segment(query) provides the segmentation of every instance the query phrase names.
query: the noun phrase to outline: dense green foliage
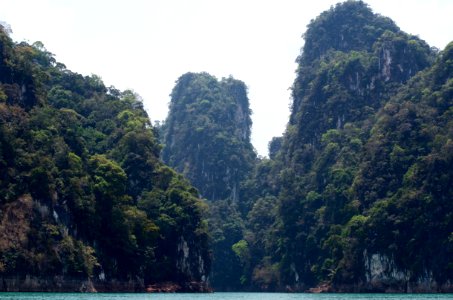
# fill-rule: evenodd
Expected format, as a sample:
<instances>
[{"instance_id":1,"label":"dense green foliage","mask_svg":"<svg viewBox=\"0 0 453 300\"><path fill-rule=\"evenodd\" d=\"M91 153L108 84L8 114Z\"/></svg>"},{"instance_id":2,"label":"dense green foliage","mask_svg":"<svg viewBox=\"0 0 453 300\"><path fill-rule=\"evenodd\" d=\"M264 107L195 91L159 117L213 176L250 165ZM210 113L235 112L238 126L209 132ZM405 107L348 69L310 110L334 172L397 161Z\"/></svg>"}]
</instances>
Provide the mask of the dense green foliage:
<instances>
[{"instance_id":1,"label":"dense green foliage","mask_svg":"<svg viewBox=\"0 0 453 300\"><path fill-rule=\"evenodd\" d=\"M416 37L403 33L386 18L373 14L363 2L348 1L328 10L310 24L306 36L306 42L299 60L298 75L293 88L293 103L292 112L279 159L282 164L280 181L284 183L279 193L280 207L282 250L281 262L282 280L286 282L313 285L322 280L337 280L343 282L357 282L362 279L362 253L348 241L348 226L355 226L362 231L362 220L357 215L366 211L369 205L377 200L354 196L354 187L358 187L360 170L366 163L363 156L369 141L376 115L407 81L413 75L431 64L434 54L426 44ZM345 35L344 43L333 41L330 36L340 29L354 34L349 38ZM389 190L389 185L375 177L371 178L386 194ZM380 174L392 173L391 169L376 170ZM314 55L312 45L324 50ZM370 191L370 186L365 186L366 191ZM320 34L324 29L326 33Z\"/></svg>"},{"instance_id":2,"label":"dense green foliage","mask_svg":"<svg viewBox=\"0 0 453 300\"><path fill-rule=\"evenodd\" d=\"M224 128L221 135L234 141L235 125L222 123L218 130L214 121L231 117L231 108L219 104L205 107L221 89L215 79L205 74L185 74L178 82L173 93L165 140L168 161L184 173L201 190L204 197L212 200L210 221L212 230L214 253L213 273L216 287L223 289L281 290L286 289L303 290L321 284L344 290L384 290L388 287L403 291L422 282L434 282L439 287L453 278L452 162L451 158L452 132L452 93L451 44L441 54L417 37L404 33L388 18L375 14L362 1L348 1L330 8L310 23L304 37L306 42L298 59L297 77L293 86L293 99L291 116L284 136L273 139L269 144L269 158L256 161L254 168L243 168L248 176L237 176L240 187L237 202L220 201L215 195L231 196L223 191L230 186L220 175L215 181L220 187L212 184L201 170L209 170L209 166L231 166L230 152L216 146L216 134ZM378 286L373 286L374 268L382 268Z\"/></svg>"},{"instance_id":3,"label":"dense green foliage","mask_svg":"<svg viewBox=\"0 0 453 300\"><path fill-rule=\"evenodd\" d=\"M316 285L336 291L453 291L453 42L439 53L419 38L402 32L390 19L374 13L361 1L350 0L332 7L310 22L305 34L292 93L291 115L284 135L269 142L269 158L257 158L250 141L251 113L245 84L231 77L219 80L206 73L186 73L179 78L171 94L170 110L166 121L156 129L152 127L138 95L106 87L97 76L84 77L67 70L40 44L15 44L0 30L0 234L0 276L25 275L51 275L128 280L138 278L146 282L204 280L210 271L211 284L218 290L305 290ZM160 152L164 161L186 177L188 181L158 160ZM163 148L156 142L160 134Z\"/></svg>"},{"instance_id":4,"label":"dense green foliage","mask_svg":"<svg viewBox=\"0 0 453 300\"><path fill-rule=\"evenodd\" d=\"M243 82L231 78L225 78L219 81L214 77L206 73L186 73L179 78L172 92L169 115L162 128L164 139L163 159L171 166L183 173L209 202L210 208L210 230L212 239L213 263L212 283L215 288L224 290L233 288L237 290L241 285L240 275L242 270L241 262L231 247L243 238L243 223L240 211L244 201L241 196L241 183L252 169L256 155L250 142L251 119L246 87Z\"/></svg>"},{"instance_id":5,"label":"dense green foliage","mask_svg":"<svg viewBox=\"0 0 453 300\"><path fill-rule=\"evenodd\" d=\"M384 106L377 116L377 121L365 146L364 157L351 189L351 197L359 200L363 207L364 232L365 236L363 249L375 253L382 253L394 258L396 266L409 271L413 280L431 271L436 282L443 283L453 278L453 202L453 158L452 154L453 138L453 42L440 54L432 68L415 76L395 97ZM358 240L357 233L351 232L352 237Z\"/></svg>"},{"instance_id":6,"label":"dense green foliage","mask_svg":"<svg viewBox=\"0 0 453 300\"><path fill-rule=\"evenodd\" d=\"M429 280L441 285L453 278L452 217L452 159L448 150L451 146L451 45L439 55L420 39L401 32L391 20L375 14L361 1L349 1L338 5L323 13L308 26L293 89L292 113L283 140L275 139L270 144L270 160L263 160L249 180L249 196L255 198L253 208L248 214L245 237L252 253L248 273L254 288L271 288L287 286L301 290L326 282L339 289L374 288L369 285L372 274L370 263L373 257L385 257L389 273L405 273L405 279L392 278L395 289L405 290L409 284ZM381 287L384 291L388 282L381 283ZM412 78L418 71L429 69Z\"/></svg>"},{"instance_id":7,"label":"dense green foliage","mask_svg":"<svg viewBox=\"0 0 453 300\"><path fill-rule=\"evenodd\" d=\"M175 281L201 280L209 271L210 258L208 253L207 226L202 217L206 209L197 192L188 182L159 160L160 145L139 97L131 91L119 91L112 87L106 88L98 76L84 77L68 70L38 43L31 45L25 43L14 44L4 32L0 32L0 276L34 275L39 276L61 275L65 277L126 280L144 280L144 284L168 280Z\"/></svg>"},{"instance_id":8,"label":"dense green foliage","mask_svg":"<svg viewBox=\"0 0 453 300\"><path fill-rule=\"evenodd\" d=\"M179 78L172 92L169 114L164 126L164 147L162 156L164 161L187 177L203 196L212 201L230 199L234 202L238 202L239 184L252 167L255 155L250 139L251 122L249 105L245 84L230 77L219 81L214 77L206 73L187 73Z\"/></svg>"}]
</instances>

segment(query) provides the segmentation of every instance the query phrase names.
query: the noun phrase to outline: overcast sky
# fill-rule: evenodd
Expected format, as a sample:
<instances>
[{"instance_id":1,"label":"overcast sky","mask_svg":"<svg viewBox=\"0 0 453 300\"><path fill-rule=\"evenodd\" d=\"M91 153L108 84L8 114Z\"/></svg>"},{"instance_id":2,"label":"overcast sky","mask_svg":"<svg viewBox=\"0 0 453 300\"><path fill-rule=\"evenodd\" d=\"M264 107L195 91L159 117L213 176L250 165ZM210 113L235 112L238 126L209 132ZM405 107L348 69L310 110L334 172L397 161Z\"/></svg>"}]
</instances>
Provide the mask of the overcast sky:
<instances>
[{"instance_id":1,"label":"overcast sky","mask_svg":"<svg viewBox=\"0 0 453 300\"><path fill-rule=\"evenodd\" d=\"M295 78L295 61L303 44L302 36L309 21L340 1L331 0L157 0L0 0L0 20L9 24L13 31L12 38L16 41L42 41L47 49L71 70L86 75L95 74L100 75L107 86L112 85L120 89L132 89L142 96L146 108L153 122L165 119L168 109L169 95L178 77L187 72L198 72L205 71L219 78L232 76L245 82L248 88L253 115L252 142L260 155L267 155L267 144L273 136L280 136L284 130L289 116L290 88ZM453 0L365 0L375 12L392 18L402 30L419 36L433 46L443 49L453 38Z\"/></svg>"}]
</instances>

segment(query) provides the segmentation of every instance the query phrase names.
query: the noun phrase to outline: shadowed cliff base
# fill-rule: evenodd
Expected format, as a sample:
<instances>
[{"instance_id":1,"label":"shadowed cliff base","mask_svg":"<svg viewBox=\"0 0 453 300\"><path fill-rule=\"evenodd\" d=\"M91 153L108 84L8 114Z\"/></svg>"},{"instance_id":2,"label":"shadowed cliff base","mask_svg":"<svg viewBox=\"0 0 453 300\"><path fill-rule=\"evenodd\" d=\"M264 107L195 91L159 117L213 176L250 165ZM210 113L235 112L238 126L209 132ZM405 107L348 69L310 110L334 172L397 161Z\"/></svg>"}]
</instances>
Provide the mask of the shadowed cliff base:
<instances>
[{"instance_id":1,"label":"shadowed cliff base","mask_svg":"<svg viewBox=\"0 0 453 300\"><path fill-rule=\"evenodd\" d=\"M125 281L115 280L110 280L106 281L100 280L95 280L84 278L69 278L62 276L37 277L28 275L22 276L0 277L0 292L86 292L90 293L103 292L136 293L174 293L178 292L191 293L208 293L213 291L206 283L193 281L187 282L162 282L145 285L142 279L138 278L134 280Z\"/></svg>"}]
</instances>

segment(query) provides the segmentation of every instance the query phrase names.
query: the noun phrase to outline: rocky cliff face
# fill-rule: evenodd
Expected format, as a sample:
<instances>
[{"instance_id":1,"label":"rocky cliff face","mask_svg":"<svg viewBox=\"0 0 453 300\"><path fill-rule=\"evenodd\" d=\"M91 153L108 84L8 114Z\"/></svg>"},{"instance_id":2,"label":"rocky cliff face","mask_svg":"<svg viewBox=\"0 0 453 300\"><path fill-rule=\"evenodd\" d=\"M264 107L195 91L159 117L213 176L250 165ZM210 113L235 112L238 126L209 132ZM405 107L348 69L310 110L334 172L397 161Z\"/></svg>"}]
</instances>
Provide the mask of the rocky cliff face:
<instances>
[{"instance_id":1,"label":"rocky cliff face","mask_svg":"<svg viewBox=\"0 0 453 300\"><path fill-rule=\"evenodd\" d=\"M325 292L363 292L386 293L449 293L453 292L453 285L449 279L440 284L433 274L432 270L426 269L420 274L414 275L411 271L398 268L394 260L385 255L375 253L370 255L365 250L364 255L364 259L365 281L360 283L352 284L342 284L330 286L324 286L324 290L319 290Z\"/></svg>"},{"instance_id":2,"label":"rocky cliff face","mask_svg":"<svg viewBox=\"0 0 453 300\"><path fill-rule=\"evenodd\" d=\"M162 154L164 161L184 174L199 191L202 196L211 201L230 199L234 202L239 202L239 184L243 179L252 166L255 155L250 139L251 122L249 104L245 84L232 78L227 78L220 81L206 73L187 73L179 78L173 90L169 114L163 129L164 142L165 146Z\"/></svg>"},{"instance_id":3,"label":"rocky cliff face","mask_svg":"<svg viewBox=\"0 0 453 300\"><path fill-rule=\"evenodd\" d=\"M199 247L189 238L187 242L183 237L181 237L177 247L178 255L179 259L177 262L177 266L181 273L186 274L191 278L197 279L203 284L207 285L209 273L210 271L203 255L200 251Z\"/></svg>"}]
</instances>

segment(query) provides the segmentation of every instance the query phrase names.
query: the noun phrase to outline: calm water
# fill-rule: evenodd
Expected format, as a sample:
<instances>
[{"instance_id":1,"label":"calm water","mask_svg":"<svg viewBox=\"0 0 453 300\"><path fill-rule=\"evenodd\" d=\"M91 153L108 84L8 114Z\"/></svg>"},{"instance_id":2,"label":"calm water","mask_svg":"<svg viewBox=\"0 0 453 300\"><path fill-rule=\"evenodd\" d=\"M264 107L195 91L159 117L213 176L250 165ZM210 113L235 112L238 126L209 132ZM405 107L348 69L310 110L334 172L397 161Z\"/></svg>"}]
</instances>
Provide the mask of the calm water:
<instances>
[{"instance_id":1,"label":"calm water","mask_svg":"<svg viewBox=\"0 0 453 300\"><path fill-rule=\"evenodd\" d=\"M255 300L342 300L350 299L355 300L407 300L411 299L422 300L426 299L453 300L453 294L294 294L272 293L224 293L202 294L106 294L99 293L95 294L63 293L0 293L0 300L80 300L103 300L114 299L137 300L146 300L150 299L157 300L232 300L240 299Z\"/></svg>"}]
</instances>

